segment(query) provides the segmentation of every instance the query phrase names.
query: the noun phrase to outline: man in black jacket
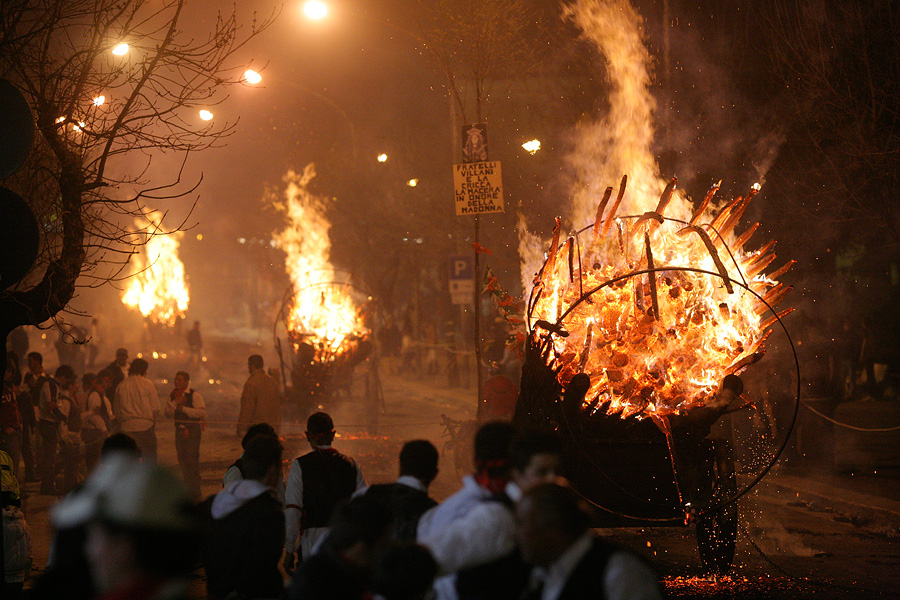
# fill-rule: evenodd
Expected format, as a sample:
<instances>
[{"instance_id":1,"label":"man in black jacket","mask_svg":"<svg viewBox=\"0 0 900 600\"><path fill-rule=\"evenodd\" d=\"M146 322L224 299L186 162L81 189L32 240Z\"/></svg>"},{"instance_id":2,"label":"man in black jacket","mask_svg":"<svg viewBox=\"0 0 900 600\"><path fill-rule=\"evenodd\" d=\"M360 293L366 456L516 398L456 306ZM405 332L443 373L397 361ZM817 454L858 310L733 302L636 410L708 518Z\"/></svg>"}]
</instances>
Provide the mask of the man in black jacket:
<instances>
[{"instance_id":1,"label":"man in black jacket","mask_svg":"<svg viewBox=\"0 0 900 600\"><path fill-rule=\"evenodd\" d=\"M399 457L400 466L399 477L394 483L372 485L364 490L365 498L380 502L391 510L391 536L395 541L415 542L418 522L422 514L438 503L428 496L428 487L438 473L438 461L439 457L437 449L428 440L414 440L404 444Z\"/></svg>"},{"instance_id":2,"label":"man in black jacket","mask_svg":"<svg viewBox=\"0 0 900 600\"><path fill-rule=\"evenodd\" d=\"M283 591L283 580L278 568L284 536L284 518L280 502L275 498L272 488L281 478L281 460L283 449L278 439L272 436L256 436L248 442L242 461L244 478L230 483L218 494L209 498L201 505L208 524L204 542L203 555L209 597L213 599L228 598L279 598Z\"/></svg>"},{"instance_id":3,"label":"man in black jacket","mask_svg":"<svg viewBox=\"0 0 900 600\"><path fill-rule=\"evenodd\" d=\"M583 599L632 600L662 600L662 592L656 576L650 566L634 553L594 536L590 528L592 517L590 508L572 489L556 483L542 483L526 492L517 506L518 537L523 558L535 567L532 573L530 590L526 597L544 600L579 600Z\"/></svg>"}]
</instances>

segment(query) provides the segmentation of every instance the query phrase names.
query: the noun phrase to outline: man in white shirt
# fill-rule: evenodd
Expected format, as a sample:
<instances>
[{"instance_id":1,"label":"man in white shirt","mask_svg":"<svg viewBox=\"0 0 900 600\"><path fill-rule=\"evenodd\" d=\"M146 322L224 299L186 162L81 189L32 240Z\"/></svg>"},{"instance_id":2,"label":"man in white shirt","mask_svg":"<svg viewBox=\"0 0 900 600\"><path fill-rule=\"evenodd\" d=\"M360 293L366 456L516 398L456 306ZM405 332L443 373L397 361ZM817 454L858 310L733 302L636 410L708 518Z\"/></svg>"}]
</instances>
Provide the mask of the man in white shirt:
<instances>
[{"instance_id":1,"label":"man in white shirt","mask_svg":"<svg viewBox=\"0 0 900 600\"><path fill-rule=\"evenodd\" d=\"M160 403L155 385L145 376L148 368L147 360L136 357L129 367L128 376L116 387L114 411L122 431L135 439L144 459L155 462L157 458L157 440L155 432L155 424L160 412Z\"/></svg>"},{"instance_id":2,"label":"man in white shirt","mask_svg":"<svg viewBox=\"0 0 900 600\"><path fill-rule=\"evenodd\" d=\"M523 558L533 566L529 596L546 600L580 600L584 598L606 598L610 600L661 600L663 596L659 582L652 568L636 554L594 536L590 528L592 520L591 509L572 489L557 483L543 483L526 492L517 506L518 536Z\"/></svg>"},{"instance_id":3,"label":"man in white shirt","mask_svg":"<svg viewBox=\"0 0 900 600\"><path fill-rule=\"evenodd\" d=\"M523 492L540 483L555 480L558 475L562 454L562 442L555 433L536 430L526 430L515 435L510 448L511 466L511 479L502 492L480 502L465 515L431 536L428 543L443 574L456 573L455 589L458 600L495 599L518 599L527 582L528 569L520 557L517 547L514 503L521 498Z\"/></svg>"},{"instance_id":4,"label":"man in white shirt","mask_svg":"<svg viewBox=\"0 0 900 600\"><path fill-rule=\"evenodd\" d=\"M312 451L292 461L289 473L285 496L285 525L286 533L284 567L287 572L292 571L298 558L296 554L300 549L300 561L310 557L317 544L329 531L328 525L335 507L343 501L350 499L353 493L366 485L361 469L355 460L342 454L331 446L335 433L332 417L323 412L316 412L308 418L306 436Z\"/></svg>"},{"instance_id":5,"label":"man in white shirt","mask_svg":"<svg viewBox=\"0 0 900 600\"><path fill-rule=\"evenodd\" d=\"M459 536L451 539L444 532L455 523L465 517L484 501L503 491L510 479L510 445L513 435L513 428L506 422L495 421L483 424L475 435L474 454L475 472L463 478L463 488L440 504L426 512L420 519L417 532L417 541L431 550L435 557L443 574L435 580L434 587L438 600L457 600L455 569L444 566L451 562L446 557L455 554L452 545L482 542L491 543L482 532L466 530Z\"/></svg>"}]
</instances>

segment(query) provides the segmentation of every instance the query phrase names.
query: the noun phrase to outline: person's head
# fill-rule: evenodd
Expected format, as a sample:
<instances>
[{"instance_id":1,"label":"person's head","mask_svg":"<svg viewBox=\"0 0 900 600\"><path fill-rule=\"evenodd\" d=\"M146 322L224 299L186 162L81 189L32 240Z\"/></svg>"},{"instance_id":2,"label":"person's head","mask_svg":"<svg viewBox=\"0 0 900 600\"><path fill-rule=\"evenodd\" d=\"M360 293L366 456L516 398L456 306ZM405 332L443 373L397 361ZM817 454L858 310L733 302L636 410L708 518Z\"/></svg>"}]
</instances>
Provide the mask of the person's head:
<instances>
[{"instance_id":1,"label":"person's head","mask_svg":"<svg viewBox=\"0 0 900 600\"><path fill-rule=\"evenodd\" d=\"M191 510L190 499L181 482L167 470L155 464L140 463L132 457L121 454L104 459L83 486L60 503L53 511L53 522L58 527L66 528L84 525L87 529L86 555L97 591L102 594L118 589L142 578L157 578L163 580L184 576L192 571L199 547L198 528Z\"/></svg>"},{"instance_id":2,"label":"person's head","mask_svg":"<svg viewBox=\"0 0 900 600\"><path fill-rule=\"evenodd\" d=\"M128 375L132 376L133 375L145 376L147 372L149 366L147 361L142 358L135 358L132 362L128 370Z\"/></svg>"},{"instance_id":3,"label":"person's head","mask_svg":"<svg viewBox=\"0 0 900 600\"><path fill-rule=\"evenodd\" d=\"M335 436L334 425L332 419L327 413L321 412L316 412L308 417L305 435L311 446L327 446L331 444Z\"/></svg>"},{"instance_id":4,"label":"person's head","mask_svg":"<svg viewBox=\"0 0 900 600\"><path fill-rule=\"evenodd\" d=\"M391 511L383 504L367 498L363 495L352 499L336 511L331 521L329 534L323 543L328 549L359 567L371 568L377 559L390 542Z\"/></svg>"},{"instance_id":5,"label":"person's head","mask_svg":"<svg viewBox=\"0 0 900 600\"><path fill-rule=\"evenodd\" d=\"M275 486L281 478L281 467L283 451L283 447L277 437L268 435L257 435L248 441L242 458L243 478L257 480L271 487Z\"/></svg>"},{"instance_id":6,"label":"person's head","mask_svg":"<svg viewBox=\"0 0 900 600\"><path fill-rule=\"evenodd\" d=\"M93 388L99 391L107 391L111 387L114 376L110 369L103 369L98 373L93 382Z\"/></svg>"},{"instance_id":7,"label":"person's head","mask_svg":"<svg viewBox=\"0 0 900 600\"><path fill-rule=\"evenodd\" d=\"M400 469L400 476L411 476L420 480L426 487L431 483L438 473L438 452L432 443L426 440L415 440L405 443L399 455Z\"/></svg>"},{"instance_id":8,"label":"person's head","mask_svg":"<svg viewBox=\"0 0 900 600\"><path fill-rule=\"evenodd\" d=\"M114 455L121 453L132 456L135 459L140 459L142 453L134 438L124 433L120 432L108 436L102 443L100 452L101 460Z\"/></svg>"},{"instance_id":9,"label":"person's head","mask_svg":"<svg viewBox=\"0 0 900 600\"><path fill-rule=\"evenodd\" d=\"M187 372L183 371L179 371L175 374L174 383L174 389L183 391L187 389L190 382L190 376Z\"/></svg>"},{"instance_id":10,"label":"person's head","mask_svg":"<svg viewBox=\"0 0 900 600\"><path fill-rule=\"evenodd\" d=\"M56 370L54 374L55 379L63 389L68 390L76 380L76 376L72 367L68 365L61 365Z\"/></svg>"},{"instance_id":11,"label":"person's head","mask_svg":"<svg viewBox=\"0 0 900 600\"><path fill-rule=\"evenodd\" d=\"M128 357L128 350L124 348L120 348L116 350L115 358L115 362L119 367L123 368L127 365Z\"/></svg>"},{"instance_id":12,"label":"person's head","mask_svg":"<svg viewBox=\"0 0 900 600\"><path fill-rule=\"evenodd\" d=\"M92 388L95 381L97 377L97 374L88 372L83 375L81 379L82 386L84 390L88 390Z\"/></svg>"},{"instance_id":13,"label":"person's head","mask_svg":"<svg viewBox=\"0 0 900 600\"><path fill-rule=\"evenodd\" d=\"M491 421L481 426L475 435L474 446L474 457L476 473L485 473L491 477L508 477L510 466L510 446L514 431L509 423L501 421Z\"/></svg>"},{"instance_id":14,"label":"person's head","mask_svg":"<svg viewBox=\"0 0 900 600\"><path fill-rule=\"evenodd\" d=\"M569 487L560 483L541 483L527 491L519 502L516 509L517 536L523 557L530 564L547 567L552 564L576 541L589 530L592 520L592 511L588 504Z\"/></svg>"},{"instance_id":15,"label":"person's head","mask_svg":"<svg viewBox=\"0 0 900 600\"><path fill-rule=\"evenodd\" d=\"M414 544L397 544L389 547L375 563L372 587L374 592L387 600L423 600L430 590L437 572L437 564L430 551L425 546Z\"/></svg>"},{"instance_id":16,"label":"person's head","mask_svg":"<svg viewBox=\"0 0 900 600\"><path fill-rule=\"evenodd\" d=\"M27 363L29 370L34 373L38 373L42 371L43 367L42 365L43 361L42 355L38 352L30 352L27 356Z\"/></svg>"},{"instance_id":17,"label":"person's head","mask_svg":"<svg viewBox=\"0 0 900 600\"><path fill-rule=\"evenodd\" d=\"M511 452L512 464L512 478L521 490L525 491L539 483L555 481L559 475L562 455L562 440L555 432L542 430L525 430L516 434L512 442Z\"/></svg>"},{"instance_id":18,"label":"person's head","mask_svg":"<svg viewBox=\"0 0 900 600\"><path fill-rule=\"evenodd\" d=\"M241 441L241 446L245 451L249 442L249 441L258 435L267 435L277 439L278 437L277 433L272 425L262 422L264 423L258 423L250 426L247 430Z\"/></svg>"},{"instance_id":19,"label":"person's head","mask_svg":"<svg viewBox=\"0 0 900 600\"><path fill-rule=\"evenodd\" d=\"M200 321L194 321L193 325L193 329L198 330L199 330L200 326Z\"/></svg>"},{"instance_id":20,"label":"person's head","mask_svg":"<svg viewBox=\"0 0 900 600\"><path fill-rule=\"evenodd\" d=\"M251 374L259 370L264 368L264 361L262 356L257 354L253 354L248 359L248 369Z\"/></svg>"}]
</instances>

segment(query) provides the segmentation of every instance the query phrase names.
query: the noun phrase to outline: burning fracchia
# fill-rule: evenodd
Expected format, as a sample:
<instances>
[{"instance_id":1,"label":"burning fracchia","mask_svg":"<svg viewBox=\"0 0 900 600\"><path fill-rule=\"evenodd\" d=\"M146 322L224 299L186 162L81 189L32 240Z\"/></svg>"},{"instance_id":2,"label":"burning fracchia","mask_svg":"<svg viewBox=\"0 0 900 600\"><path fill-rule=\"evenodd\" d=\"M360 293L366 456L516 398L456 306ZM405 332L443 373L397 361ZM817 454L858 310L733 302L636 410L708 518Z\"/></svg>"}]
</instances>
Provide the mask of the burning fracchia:
<instances>
[{"instance_id":1,"label":"burning fracchia","mask_svg":"<svg viewBox=\"0 0 900 600\"><path fill-rule=\"evenodd\" d=\"M122 296L123 303L127 306L140 311L143 316L155 324L173 326L177 320L185 316L190 300L184 265L179 257L179 246L184 233L180 231L172 232L164 232L161 228L161 215L155 212L136 220L136 231L135 236L143 238L144 244L139 251L133 255L134 275L130 278Z\"/></svg>"},{"instance_id":2,"label":"burning fracchia","mask_svg":"<svg viewBox=\"0 0 900 600\"><path fill-rule=\"evenodd\" d=\"M364 323L362 307L356 302L350 285L339 282L330 259L331 240L329 234L331 224L327 217L324 201L309 192L308 184L316 175L314 165L310 163L301 174L290 170L283 178L286 186L282 200L270 192L267 196L274 207L284 214L288 226L274 236L275 242L285 253L285 265L291 281L290 295L285 304L284 319L293 353L320 364L330 363L352 355L369 332Z\"/></svg>"},{"instance_id":3,"label":"burning fracchia","mask_svg":"<svg viewBox=\"0 0 900 600\"><path fill-rule=\"evenodd\" d=\"M598 205L594 224L560 242L560 224L558 218L547 258L535 277L526 312L530 343L542 349L543 362L554 371L558 382L564 390L576 374L585 373L591 380L581 408L589 414L602 413L640 419L651 417L660 425L671 415L684 415L700 407L723 411L735 396L720 392L724 378L738 373L761 358L773 325L793 310L773 311L790 289L777 281L796 261L791 261L768 275L764 272L775 259L774 241L753 252L743 249L760 224L756 222L738 235L735 230L750 201L760 191L757 183L748 193L725 204L710 221L707 212L721 182L713 186L690 217L676 218L665 215L677 187L674 177L664 189L654 210L639 215L619 216L617 212L627 191L627 177L623 177L615 199L609 187Z\"/></svg>"}]
</instances>

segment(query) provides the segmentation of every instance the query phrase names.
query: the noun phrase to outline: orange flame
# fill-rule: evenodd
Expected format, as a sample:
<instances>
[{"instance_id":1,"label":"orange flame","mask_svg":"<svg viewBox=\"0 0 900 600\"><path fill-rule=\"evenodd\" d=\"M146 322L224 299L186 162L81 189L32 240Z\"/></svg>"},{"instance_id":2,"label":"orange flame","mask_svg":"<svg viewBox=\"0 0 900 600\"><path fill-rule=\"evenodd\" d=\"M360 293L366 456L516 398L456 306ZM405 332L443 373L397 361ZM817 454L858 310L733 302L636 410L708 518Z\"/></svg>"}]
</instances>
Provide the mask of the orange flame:
<instances>
[{"instance_id":1,"label":"orange flame","mask_svg":"<svg viewBox=\"0 0 900 600\"><path fill-rule=\"evenodd\" d=\"M285 264L293 286L293 294L287 313L287 327L296 350L298 344L305 343L315 348L315 361L329 361L354 349L358 340L368 333L361 316L361 310L347 285L337 281L335 270L330 261L330 222L326 217L324 200L311 194L306 187L316 174L314 164L309 164L300 175L292 170L283 177L286 185L283 201L271 197L273 205L286 216L288 224L284 230L274 235L274 239L286 255Z\"/></svg>"},{"instance_id":2,"label":"orange flame","mask_svg":"<svg viewBox=\"0 0 900 600\"><path fill-rule=\"evenodd\" d=\"M604 219L602 202L593 227L582 230L589 240L574 236L559 245L559 222L545 264L536 277L528 317L528 330L535 336L547 338L552 345L547 364L558 370L559 383L565 386L577 372L586 373L592 381L584 405L593 412L606 405L606 413L642 418L683 412L697 406L714 404L722 379L761 359L774 319L761 319L782 299L787 289L761 272L775 255L746 251L743 247L750 235L736 235L733 228L750 197L759 189L755 185L748 197L730 202L711 222L698 227L678 219L668 219L662 214L674 191L675 179L664 189L656 209L642 215L617 218L611 210Z\"/></svg>"},{"instance_id":3,"label":"orange flame","mask_svg":"<svg viewBox=\"0 0 900 600\"><path fill-rule=\"evenodd\" d=\"M139 310L145 317L157 324L174 325L177 319L185 315L190 299L186 281L184 265L179 258L178 251L183 232L162 233L161 228L161 216L156 212L147 215L147 219L137 219L136 224L140 236L145 236L146 242L133 257L134 263L134 272L123 293L122 300L125 305Z\"/></svg>"}]
</instances>

